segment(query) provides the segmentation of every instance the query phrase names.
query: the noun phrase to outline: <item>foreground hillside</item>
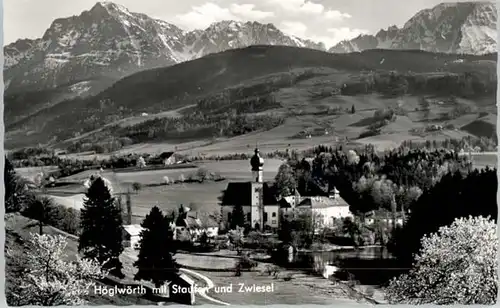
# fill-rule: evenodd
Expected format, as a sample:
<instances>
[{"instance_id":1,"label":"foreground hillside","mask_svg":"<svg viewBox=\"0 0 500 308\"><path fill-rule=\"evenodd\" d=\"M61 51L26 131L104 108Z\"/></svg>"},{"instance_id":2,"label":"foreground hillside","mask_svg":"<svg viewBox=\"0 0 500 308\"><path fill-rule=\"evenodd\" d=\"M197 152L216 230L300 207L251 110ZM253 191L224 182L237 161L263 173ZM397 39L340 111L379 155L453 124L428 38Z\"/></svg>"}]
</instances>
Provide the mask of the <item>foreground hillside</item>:
<instances>
[{"instance_id":1,"label":"foreground hillside","mask_svg":"<svg viewBox=\"0 0 500 308\"><path fill-rule=\"evenodd\" d=\"M367 129L380 129L379 133L397 133L401 136L436 123L443 123L468 114L472 116L469 122L459 123L461 127L495 112L496 84L496 55L476 56L463 56L415 51L372 50L358 53L336 55L314 50L280 46L252 46L211 55L169 67L140 72L123 79L96 96L65 101L40 111L23 120L7 125L7 146L19 146L41 142L68 146L75 142L114 142L123 145L150 141L179 143L189 141L234 137L260 130L277 130L288 125L296 126L295 130L289 131L292 135L278 138L300 138L301 131L312 129L333 130L336 136L354 138ZM388 108L399 115L395 117L375 119L374 111ZM147 121L136 120L144 113L148 114ZM135 117L129 124L124 119ZM30 136L21 140L15 136ZM158 119L152 118L152 114L159 114ZM183 108L179 113L172 111ZM491 136L489 131L483 135Z\"/></svg>"}]
</instances>

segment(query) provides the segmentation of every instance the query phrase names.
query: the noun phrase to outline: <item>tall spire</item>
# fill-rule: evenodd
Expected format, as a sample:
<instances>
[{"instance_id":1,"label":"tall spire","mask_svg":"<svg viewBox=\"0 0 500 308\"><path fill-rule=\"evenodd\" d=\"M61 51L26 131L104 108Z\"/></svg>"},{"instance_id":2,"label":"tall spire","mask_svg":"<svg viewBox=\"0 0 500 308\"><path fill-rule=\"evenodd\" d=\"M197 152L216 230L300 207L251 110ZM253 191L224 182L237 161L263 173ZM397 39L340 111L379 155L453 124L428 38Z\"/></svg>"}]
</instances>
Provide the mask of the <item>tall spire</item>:
<instances>
[{"instance_id":1,"label":"tall spire","mask_svg":"<svg viewBox=\"0 0 500 308\"><path fill-rule=\"evenodd\" d=\"M259 183L263 182L263 171L264 159L260 156L260 152L258 148L255 148L254 154L250 161L252 174L253 174L254 181Z\"/></svg>"}]
</instances>

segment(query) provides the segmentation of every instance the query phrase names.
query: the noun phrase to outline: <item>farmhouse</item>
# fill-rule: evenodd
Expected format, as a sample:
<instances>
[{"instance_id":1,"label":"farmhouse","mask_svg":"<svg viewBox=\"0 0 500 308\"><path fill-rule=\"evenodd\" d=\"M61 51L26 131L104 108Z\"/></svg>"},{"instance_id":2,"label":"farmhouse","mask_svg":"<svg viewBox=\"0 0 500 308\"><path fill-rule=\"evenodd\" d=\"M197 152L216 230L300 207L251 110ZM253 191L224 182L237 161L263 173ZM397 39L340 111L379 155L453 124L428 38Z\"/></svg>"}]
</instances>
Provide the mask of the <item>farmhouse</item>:
<instances>
[{"instance_id":1,"label":"farmhouse","mask_svg":"<svg viewBox=\"0 0 500 308\"><path fill-rule=\"evenodd\" d=\"M353 216L349 209L349 204L340 196L339 192L335 187L328 196L322 196L302 197L297 193L293 196L284 197L280 201L280 214L282 214L284 218L290 218L299 213L309 213L316 226L329 226L333 225L334 221L340 219Z\"/></svg>"},{"instance_id":2,"label":"farmhouse","mask_svg":"<svg viewBox=\"0 0 500 308\"><path fill-rule=\"evenodd\" d=\"M134 224L136 225L123 225L123 239L124 247L137 248L139 244L140 236L140 234L143 229L140 225Z\"/></svg>"},{"instance_id":3,"label":"farmhouse","mask_svg":"<svg viewBox=\"0 0 500 308\"><path fill-rule=\"evenodd\" d=\"M234 206L241 206L245 214L246 220L252 228L260 229L261 226L273 229L278 227L279 206L271 183L267 182L263 182L263 168L264 160L259 154L259 150L255 149L255 154L250 161L253 180L246 182L233 182L229 183L224 193L221 204L222 208L222 218L230 224Z\"/></svg>"},{"instance_id":4,"label":"farmhouse","mask_svg":"<svg viewBox=\"0 0 500 308\"><path fill-rule=\"evenodd\" d=\"M200 213L196 211L188 211L181 214L179 218L176 221L174 228L175 230L174 235L174 239L186 238L195 239L202 235L205 232L209 238L217 237L219 230L219 226L215 218L211 215L207 213Z\"/></svg>"},{"instance_id":5,"label":"farmhouse","mask_svg":"<svg viewBox=\"0 0 500 308\"><path fill-rule=\"evenodd\" d=\"M365 214L364 223L368 225L372 225L376 223L378 220L378 222L382 222L386 224L392 225L394 216L391 212L384 210L375 210L377 211L372 211ZM401 215L402 214L398 212L397 214L396 212L396 225L401 226L403 225L404 219Z\"/></svg>"},{"instance_id":6,"label":"farmhouse","mask_svg":"<svg viewBox=\"0 0 500 308\"><path fill-rule=\"evenodd\" d=\"M164 165L171 165L176 163L175 153L173 152L164 152L160 154L160 157L163 162Z\"/></svg>"}]
</instances>

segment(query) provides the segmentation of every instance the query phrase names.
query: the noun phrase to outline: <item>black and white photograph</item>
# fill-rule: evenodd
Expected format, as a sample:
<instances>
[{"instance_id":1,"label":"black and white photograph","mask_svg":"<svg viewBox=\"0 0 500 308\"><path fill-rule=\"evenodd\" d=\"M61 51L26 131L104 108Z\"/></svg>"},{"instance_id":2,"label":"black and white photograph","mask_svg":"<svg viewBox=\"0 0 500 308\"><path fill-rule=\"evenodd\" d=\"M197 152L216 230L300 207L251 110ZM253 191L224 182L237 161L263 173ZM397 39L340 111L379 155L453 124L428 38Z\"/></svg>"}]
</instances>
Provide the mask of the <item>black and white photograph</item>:
<instances>
[{"instance_id":1,"label":"black and white photograph","mask_svg":"<svg viewBox=\"0 0 500 308\"><path fill-rule=\"evenodd\" d=\"M386 305L390 304L495 305L498 296L497 169L497 6L495 2L434 0L109 0L3 0L3 22L5 295L7 306L140 305Z\"/></svg>"}]
</instances>

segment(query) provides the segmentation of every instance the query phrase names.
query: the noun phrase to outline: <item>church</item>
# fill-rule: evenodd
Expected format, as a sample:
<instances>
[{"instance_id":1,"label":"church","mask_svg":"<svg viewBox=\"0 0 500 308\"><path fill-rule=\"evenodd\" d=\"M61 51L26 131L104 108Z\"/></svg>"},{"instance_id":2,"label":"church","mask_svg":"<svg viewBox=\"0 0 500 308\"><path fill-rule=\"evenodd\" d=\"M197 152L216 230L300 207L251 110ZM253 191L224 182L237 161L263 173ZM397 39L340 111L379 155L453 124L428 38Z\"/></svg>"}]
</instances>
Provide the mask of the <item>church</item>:
<instances>
[{"instance_id":1,"label":"church","mask_svg":"<svg viewBox=\"0 0 500 308\"><path fill-rule=\"evenodd\" d=\"M334 187L326 195L318 196L300 196L297 191L294 196L290 196L277 199L277 194L272 182L263 182L263 172L264 160L260 155L259 150L255 148L255 153L250 161L252 180L245 182L230 182L223 194L221 206L222 221L230 223L234 206L241 206L245 215L246 222L252 229L263 230L276 230L279 226L279 219L282 213L285 219L295 217L297 212L310 212L312 220L317 227L325 227L334 225L336 220L354 216L349 210L349 205L340 195L338 190Z\"/></svg>"},{"instance_id":2,"label":"church","mask_svg":"<svg viewBox=\"0 0 500 308\"><path fill-rule=\"evenodd\" d=\"M263 172L264 160L260 155L259 150L255 148L255 153L250 161L252 177L252 181L242 182L230 182L224 192L221 205L222 207L222 215L223 221L230 222L232 213L234 206L242 206L244 212L246 217L246 221L253 229L274 229L278 228L279 208L278 201L275 196L275 192L271 182L263 182Z\"/></svg>"}]
</instances>

